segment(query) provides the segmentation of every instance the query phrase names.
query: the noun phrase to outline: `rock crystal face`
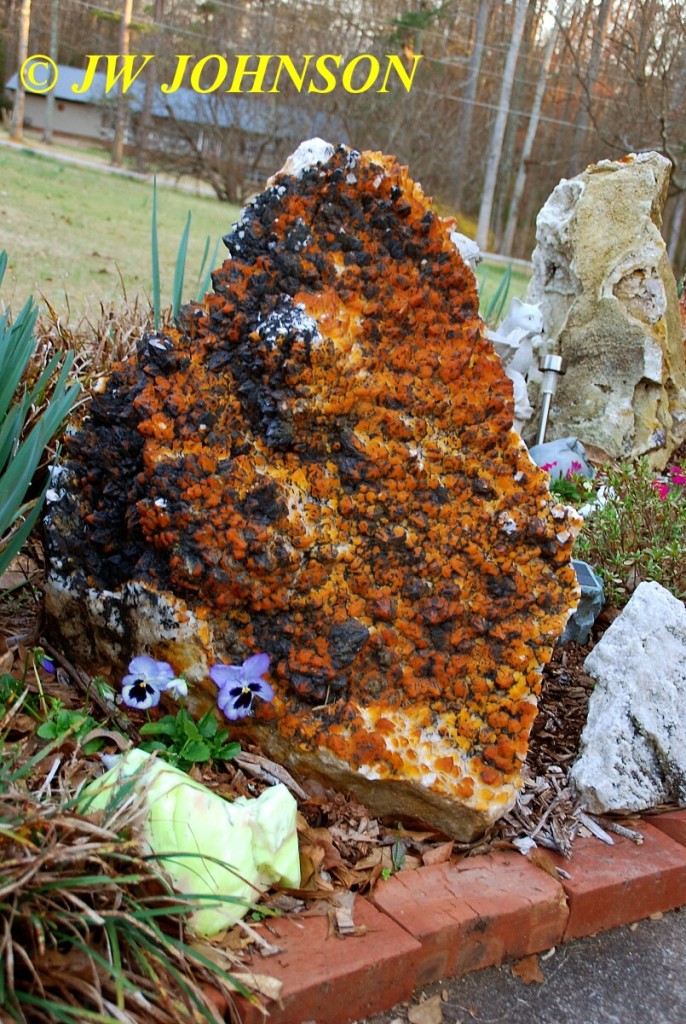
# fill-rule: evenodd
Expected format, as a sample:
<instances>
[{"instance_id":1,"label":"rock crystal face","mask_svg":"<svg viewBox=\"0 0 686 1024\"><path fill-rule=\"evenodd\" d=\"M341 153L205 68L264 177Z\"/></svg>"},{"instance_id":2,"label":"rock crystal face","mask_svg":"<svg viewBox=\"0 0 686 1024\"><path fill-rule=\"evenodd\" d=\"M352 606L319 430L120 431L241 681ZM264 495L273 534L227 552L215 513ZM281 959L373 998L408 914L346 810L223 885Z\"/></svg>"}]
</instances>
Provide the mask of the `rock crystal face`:
<instances>
[{"instance_id":1,"label":"rock crystal face","mask_svg":"<svg viewBox=\"0 0 686 1024\"><path fill-rule=\"evenodd\" d=\"M254 737L277 761L353 792L376 813L418 819L466 840L478 835L515 800L544 665L577 600L576 578L569 561L577 517L551 500L545 479L512 428L512 388L479 320L475 279L450 240L451 222L442 222L404 168L382 154L309 146L249 206L225 241L231 256L213 276L214 289L201 305L186 306L178 330L141 340L136 357L115 367L78 430L67 437L67 458L56 474L46 525L51 564L48 614L75 657L95 671L118 670L144 649L187 674L190 710L200 713L218 694L206 673L213 662L237 664L256 652L268 652L274 702L257 704L254 717L232 725L232 735Z\"/></svg>"}]
</instances>

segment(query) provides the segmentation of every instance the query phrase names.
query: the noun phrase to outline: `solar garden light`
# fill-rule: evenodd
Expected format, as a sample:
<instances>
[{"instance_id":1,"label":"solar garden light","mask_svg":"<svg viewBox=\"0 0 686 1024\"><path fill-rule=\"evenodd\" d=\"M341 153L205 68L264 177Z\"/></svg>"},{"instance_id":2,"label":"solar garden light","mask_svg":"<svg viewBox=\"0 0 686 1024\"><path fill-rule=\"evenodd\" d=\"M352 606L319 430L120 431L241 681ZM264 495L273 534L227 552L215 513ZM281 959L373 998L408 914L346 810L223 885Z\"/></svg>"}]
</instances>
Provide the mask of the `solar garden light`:
<instances>
[{"instance_id":1,"label":"solar garden light","mask_svg":"<svg viewBox=\"0 0 686 1024\"><path fill-rule=\"evenodd\" d=\"M540 368L543 374L543 378L540 390L542 398L541 412L536 444L543 444L552 400L556 390L559 376L565 372L565 366L562 357L558 355L550 354L545 356Z\"/></svg>"}]
</instances>

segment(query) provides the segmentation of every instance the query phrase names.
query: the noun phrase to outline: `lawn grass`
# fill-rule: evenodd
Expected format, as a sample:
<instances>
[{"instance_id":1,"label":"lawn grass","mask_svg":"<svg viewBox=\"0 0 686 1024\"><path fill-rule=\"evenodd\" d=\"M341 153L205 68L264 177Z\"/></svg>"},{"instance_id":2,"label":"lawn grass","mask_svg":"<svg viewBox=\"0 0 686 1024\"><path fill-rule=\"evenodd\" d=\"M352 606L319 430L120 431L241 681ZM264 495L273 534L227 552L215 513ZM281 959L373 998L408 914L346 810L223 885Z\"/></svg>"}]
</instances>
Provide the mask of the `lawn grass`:
<instances>
[{"instance_id":1,"label":"lawn grass","mask_svg":"<svg viewBox=\"0 0 686 1024\"><path fill-rule=\"evenodd\" d=\"M151 227L152 185L143 181L60 162L25 149L21 151L2 147L0 151L0 249L7 249L9 264L1 298L18 309L28 295L44 296L57 311L74 322L100 305L147 298L151 293ZM170 302L176 254L188 211L193 213L184 298L195 298L195 285L207 236L211 238L210 254L221 235L228 232L240 213L238 207L220 203L212 197L183 192L158 184L158 222L163 306ZM482 310L487 309L507 266L507 261L485 259L478 268ZM530 275L525 268L514 265L505 311L512 297L525 295ZM225 251L221 242L215 263L220 264ZM81 150L79 156L90 156Z\"/></svg>"},{"instance_id":2,"label":"lawn grass","mask_svg":"<svg viewBox=\"0 0 686 1024\"><path fill-rule=\"evenodd\" d=\"M479 284L480 306L482 316L486 317L486 312L497 292L502 279L507 270L508 263L505 259L496 261L485 258L479 265L477 269L477 277ZM512 298L517 297L524 301L531 276L531 271L519 265L512 264L509 288L503 304L503 317L507 312ZM488 326L492 328L496 327L498 323L489 321Z\"/></svg>"},{"instance_id":3,"label":"lawn grass","mask_svg":"<svg viewBox=\"0 0 686 1024\"><path fill-rule=\"evenodd\" d=\"M152 186L146 182L59 162L27 151L20 151L0 148L0 249L7 249L9 264L3 288L3 300L18 308L28 295L43 296L61 313L68 311L77 318L100 304L123 301L125 291L129 301L151 293L151 224ZM229 230L239 214L238 208L207 197L180 192L160 184L158 188L158 222L163 305L170 301L176 254L188 211L192 212L185 294L192 298L207 236L211 236L211 253L218 238ZM220 244L217 263L223 258L224 247Z\"/></svg>"}]
</instances>

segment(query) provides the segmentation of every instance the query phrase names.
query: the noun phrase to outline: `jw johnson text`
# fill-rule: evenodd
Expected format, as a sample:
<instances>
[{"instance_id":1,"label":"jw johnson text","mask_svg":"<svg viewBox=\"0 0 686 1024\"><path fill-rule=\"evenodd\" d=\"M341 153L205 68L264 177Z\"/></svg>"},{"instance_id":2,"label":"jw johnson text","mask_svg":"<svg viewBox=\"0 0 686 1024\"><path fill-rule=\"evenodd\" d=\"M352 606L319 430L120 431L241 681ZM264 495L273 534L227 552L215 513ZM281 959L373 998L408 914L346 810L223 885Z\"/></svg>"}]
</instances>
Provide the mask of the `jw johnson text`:
<instances>
[{"instance_id":1,"label":"jw johnson text","mask_svg":"<svg viewBox=\"0 0 686 1024\"><path fill-rule=\"evenodd\" d=\"M411 91L421 54L404 59L397 55L386 54L381 59L370 53L360 54L348 59L339 54L307 54L294 57L282 54L211 54L200 57L187 54L176 55L173 70L160 85L161 93L172 94L183 86L203 95L220 91L228 93L277 93L290 86L301 92L323 94L339 89L355 94L371 91L386 93L395 88ZM91 88L96 71L106 74L106 92L118 85L125 93L156 57L150 54L121 56L110 54L91 54L88 59L82 84L72 86L73 93L84 94Z\"/></svg>"}]
</instances>

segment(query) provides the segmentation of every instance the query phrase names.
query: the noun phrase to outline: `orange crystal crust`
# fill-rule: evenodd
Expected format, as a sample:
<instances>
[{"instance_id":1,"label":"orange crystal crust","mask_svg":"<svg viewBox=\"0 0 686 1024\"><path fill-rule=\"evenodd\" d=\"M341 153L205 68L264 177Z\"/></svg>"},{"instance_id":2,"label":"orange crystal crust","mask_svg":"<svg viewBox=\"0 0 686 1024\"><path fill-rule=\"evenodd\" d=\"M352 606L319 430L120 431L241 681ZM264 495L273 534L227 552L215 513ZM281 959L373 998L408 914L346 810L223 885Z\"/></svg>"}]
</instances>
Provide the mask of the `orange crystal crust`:
<instances>
[{"instance_id":1,"label":"orange crystal crust","mask_svg":"<svg viewBox=\"0 0 686 1024\"><path fill-rule=\"evenodd\" d=\"M572 513L551 501L546 480L514 432L511 385L484 332L473 275L448 238L451 224L438 218L420 189L391 157L339 148L328 162L295 175L281 174L246 210L226 242L232 255L213 276L214 292L200 305L186 307L180 330L141 343L137 359L117 366L78 435L69 441L69 468L79 478L82 538L70 555L92 586L114 588L131 579L176 598L210 629L207 659L236 664L254 652L269 652L276 699L241 726L275 749L319 753L369 780L406 780L479 809L511 805L525 754L543 666L577 599L576 578L569 562L576 524ZM216 696L208 679L191 688L196 703ZM174 660L173 642L160 652Z\"/></svg>"}]
</instances>

